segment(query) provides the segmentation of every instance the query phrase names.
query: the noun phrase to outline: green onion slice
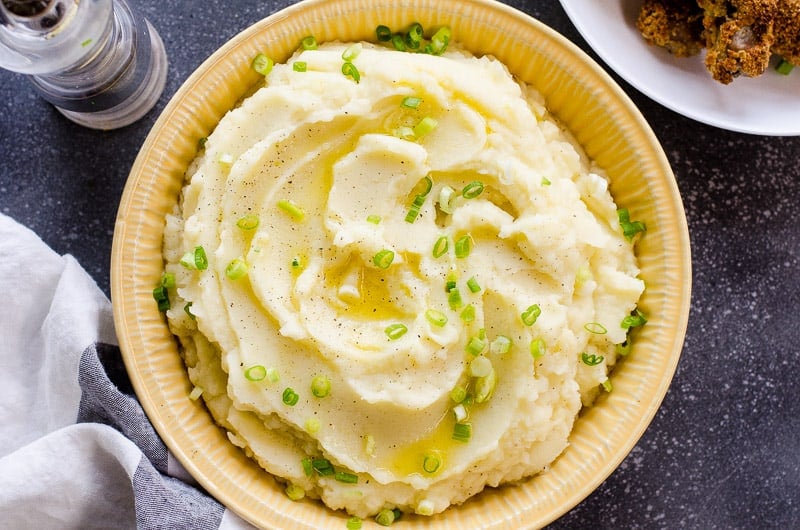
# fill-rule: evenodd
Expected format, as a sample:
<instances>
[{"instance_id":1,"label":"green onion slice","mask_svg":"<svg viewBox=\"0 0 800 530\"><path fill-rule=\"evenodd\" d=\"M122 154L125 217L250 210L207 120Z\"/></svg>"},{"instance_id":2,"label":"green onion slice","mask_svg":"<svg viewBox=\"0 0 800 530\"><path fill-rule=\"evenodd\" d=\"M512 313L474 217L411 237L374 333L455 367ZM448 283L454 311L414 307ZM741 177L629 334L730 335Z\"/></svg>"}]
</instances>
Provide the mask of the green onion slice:
<instances>
[{"instance_id":1,"label":"green onion slice","mask_svg":"<svg viewBox=\"0 0 800 530\"><path fill-rule=\"evenodd\" d=\"M304 474L309 477L312 475L314 470L312 464L312 459L308 457L304 457L306 458L301 459L301 464L303 468Z\"/></svg>"},{"instance_id":2,"label":"green onion slice","mask_svg":"<svg viewBox=\"0 0 800 530\"><path fill-rule=\"evenodd\" d=\"M495 354L504 354L509 352L511 348L512 344L512 340L508 337L504 335L499 335L490 343L490 351Z\"/></svg>"},{"instance_id":3,"label":"green onion slice","mask_svg":"<svg viewBox=\"0 0 800 530\"><path fill-rule=\"evenodd\" d=\"M626 340L619 344L615 345L615 351L618 355L625 356L629 354L631 350L632 344L630 338L626 338Z\"/></svg>"},{"instance_id":4,"label":"green onion slice","mask_svg":"<svg viewBox=\"0 0 800 530\"><path fill-rule=\"evenodd\" d=\"M392 34L391 40L392 44L397 51L406 51L407 48L405 43L405 39L403 35L398 33Z\"/></svg>"},{"instance_id":5,"label":"green onion slice","mask_svg":"<svg viewBox=\"0 0 800 530\"><path fill-rule=\"evenodd\" d=\"M385 508L380 511L375 517L375 522L382 526L388 526L392 525L395 520L395 513L392 509Z\"/></svg>"},{"instance_id":6,"label":"green onion slice","mask_svg":"<svg viewBox=\"0 0 800 530\"><path fill-rule=\"evenodd\" d=\"M473 275L467 282L468 289L473 293L477 293L481 291L481 288L475 277Z\"/></svg>"},{"instance_id":7,"label":"green onion slice","mask_svg":"<svg viewBox=\"0 0 800 530\"><path fill-rule=\"evenodd\" d=\"M301 45L304 50L313 50L317 49L318 45L316 39L312 34L303 38L301 42Z\"/></svg>"},{"instance_id":8,"label":"green onion slice","mask_svg":"<svg viewBox=\"0 0 800 530\"><path fill-rule=\"evenodd\" d=\"M472 244L472 240L471 235L467 234L456 240L455 245L455 254L456 258L462 259L468 257L471 251Z\"/></svg>"},{"instance_id":9,"label":"green onion slice","mask_svg":"<svg viewBox=\"0 0 800 530\"><path fill-rule=\"evenodd\" d=\"M467 304L464 308L459 315L462 321L467 322L471 322L475 320L476 314L475 306L471 304Z\"/></svg>"},{"instance_id":10,"label":"green onion slice","mask_svg":"<svg viewBox=\"0 0 800 530\"><path fill-rule=\"evenodd\" d=\"M274 383L279 381L280 377L279 373L277 369L273 367L271 367L266 369L266 376L269 381Z\"/></svg>"},{"instance_id":11,"label":"green onion slice","mask_svg":"<svg viewBox=\"0 0 800 530\"><path fill-rule=\"evenodd\" d=\"M637 308L634 313L634 314L624 317L621 323L621 327L625 329L629 329L633 327L637 327L642 326L647 322L647 320L643 313Z\"/></svg>"},{"instance_id":12,"label":"green onion slice","mask_svg":"<svg viewBox=\"0 0 800 530\"><path fill-rule=\"evenodd\" d=\"M610 393L613 389L613 387L610 379L607 378L607 379L602 382L601 385L606 392Z\"/></svg>"},{"instance_id":13,"label":"green onion slice","mask_svg":"<svg viewBox=\"0 0 800 530\"><path fill-rule=\"evenodd\" d=\"M282 199L277 202L279 208L286 213L290 215L293 219L297 221L301 221L305 218L305 214L304 210L291 200L286 199Z\"/></svg>"},{"instance_id":14,"label":"green onion slice","mask_svg":"<svg viewBox=\"0 0 800 530\"><path fill-rule=\"evenodd\" d=\"M472 360L469 365L470 375L474 377L484 377L488 375L493 369L492 364L490 359L484 356L480 355Z\"/></svg>"},{"instance_id":15,"label":"green onion slice","mask_svg":"<svg viewBox=\"0 0 800 530\"><path fill-rule=\"evenodd\" d=\"M384 331L387 336L390 340L396 340L400 338L407 333L408 329L404 324L400 323L396 323L390 325L386 327Z\"/></svg>"},{"instance_id":16,"label":"green onion slice","mask_svg":"<svg viewBox=\"0 0 800 530\"><path fill-rule=\"evenodd\" d=\"M416 109L419 107L422 102L422 98L414 96L407 96L401 101L401 106L405 108Z\"/></svg>"},{"instance_id":17,"label":"green onion slice","mask_svg":"<svg viewBox=\"0 0 800 530\"><path fill-rule=\"evenodd\" d=\"M449 290L448 295L448 303L451 309L454 310L460 309L463 305L462 297L461 297L459 288L454 287Z\"/></svg>"},{"instance_id":18,"label":"green onion slice","mask_svg":"<svg viewBox=\"0 0 800 530\"><path fill-rule=\"evenodd\" d=\"M323 375L317 375L312 379L311 386L311 391L314 396L318 398L324 398L330 394L331 386L331 382L329 378Z\"/></svg>"},{"instance_id":19,"label":"green onion slice","mask_svg":"<svg viewBox=\"0 0 800 530\"><path fill-rule=\"evenodd\" d=\"M248 266L246 262L243 257L238 257L231 261L227 266L225 270L225 273L228 278L232 280L236 280L241 278L247 275L248 270Z\"/></svg>"},{"instance_id":20,"label":"green onion slice","mask_svg":"<svg viewBox=\"0 0 800 530\"><path fill-rule=\"evenodd\" d=\"M581 359L583 363L589 366L595 366L603 362L604 358L602 355L589 354L586 352L581 353Z\"/></svg>"},{"instance_id":21,"label":"green onion slice","mask_svg":"<svg viewBox=\"0 0 800 530\"><path fill-rule=\"evenodd\" d=\"M443 235L438 238L433 247L432 254L434 258L438 258L445 254L448 250L449 246L449 238L445 235Z\"/></svg>"},{"instance_id":22,"label":"green onion slice","mask_svg":"<svg viewBox=\"0 0 800 530\"><path fill-rule=\"evenodd\" d=\"M451 39L451 31L449 27L443 26L438 29L433 35L430 40L430 53L436 55L440 55L444 53Z\"/></svg>"},{"instance_id":23,"label":"green onion slice","mask_svg":"<svg viewBox=\"0 0 800 530\"><path fill-rule=\"evenodd\" d=\"M429 309L425 311L425 316L428 322L433 325L439 327L445 326L448 320L446 315L442 312L435 309Z\"/></svg>"},{"instance_id":24,"label":"green onion slice","mask_svg":"<svg viewBox=\"0 0 800 530\"><path fill-rule=\"evenodd\" d=\"M285 493L289 499L294 501L298 501L305 497L305 490L301 486L291 483L285 487Z\"/></svg>"},{"instance_id":25,"label":"green onion slice","mask_svg":"<svg viewBox=\"0 0 800 530\"><path fill-rule=\"evenodd\" d=\"M247 380L255 382L263 380L267 376L267 371L265 367L261 365L254 365L245 370L244 376Z\"/></svg>"},{"instance_id":26,"label":"green onion slice","mask_svg":"<svg viewBox=\"0 0 800 530\"><path fill-rule=\"evenodd\" d=\"M193 304L193 302L189 301L184 306L184 311L189 318L193 320L196 320L196 316L191 312L191 308Z\"/></svg>"},{"instance_id":27,"label":"green onion slice","mask_svg":"<svg viewBox=\"0 0 800 530\"><path fill-rule=\"evenodd\" d=\"M478 337L474 336L469 339L469 340L465 348L466 352L474 356L478 356L485 348L485 341Z\"/></svg>"},{"instance_id":28,"label":"green onion slice","mask_svg":"<svg viewBox=\"0 0 800 530\"><path fill-rule=\"evenodd\" d=\"M264 76L268 75L271 71L273 67L274 63L272 59L262 53L258 53L253 59L251 63L252 69L259 74Z\"/></svg>"},{"instance_id":29,"label":"green onion slice","mask_svg":"<svg viewBox=\"0 0 800 530\"><path fill-rule=\"evenodd\" d=\"M370 215L366 218L367 222L368 222L372 224L376 224L376 225L380 223L382 219L382 217L378 215Z\"/></svg>"},{"instance_id":30,"label":"green onion slice","mask_svg":"<svg viewBox=\"0 0 800 530\"><path fill-rule=\"evenodd\" d=\"M532 326L537 320L541 313L541 310L538 304L534 304L529 306L526 310L522 312L521 317L522 322L527 326Z\"/></svg>"},{"instance_id":31,"label":"green onion slice","mask_svg":"<svg viewBox=\"0 0 800 530\"><path fill-rule=\"evenodd\" d=\"M392 250L387 249L383 249L376 253L373 257L373 262L378 268L382 269L386 269L390 266L393 261L395 254Z\"/></svg>"},{"instance_id":32,"label":"green onion slice","mask_svg":"<svg viewBox=\"0 0 800 530\"><path fill-rule=\"evenodd\" d=\"M259 225L259 217L254 214L246 214L238 219L236 224L238 228L246 231L250 231L256 229Z\"/></svg>"},{"instance_id":33,"label":"green onion slice","mask_svg":"<svg viewBox=\"0 0 800 530\"><path fill-rule=\"evenodd\" d=\"M358 483L358 478L355 474L343 471L336 471L334 474L334 479L339 482L350 484L354 484Z\"/></svg>"},{"instance_id":34,"label":"green onion slice","mask_svg":"<svg viewBox=\"0 0 800 530\"><path fill-rule=\"evenodd\" d=\"M293 66L293 70L297 72L306 72L307 70L307 63L304 61L295 61L292 66Z\"/></svg>"},{"instance_id":35,"label":"green onion slice","mask_svg":"<svg viewBox=\"0 0 800 530\"><path fill-rule=\"evenodd\" d=\"M537 359L545 355L547 348L546 343L543 338L539 338L531 341L530 346L530 352L533 358Z\"/></svg>"},{"instance_id":36,"label":"green onion slice","mask_svg":"<svg viewBox=\"0 0 800 530\"><path fill-rule=\"evenodd\" d=\"M625 207L617 210L618 217L620 225L623 231L623 234L629 242L631 241L635 235L646 231L646 227L644 223L639 221L631 221L629 211Z\"/></svg>"},{"instance_id":37,"label":"green onion slice","mask_svg":"<svg viewBox=\"0 0 800 530\"><path fill-rule=\"evenodd\" d=\"M590 322L585 324L584 325L584 329L589 332L595 334L607 334L607 328L600 323L596 322Z\"/></svg>"},{"instance_id":38,"label":"green onion slice","mask_svg":"<svg viewBox=\"0 0 800 530\"><path fill-rule=\"evenodd\" d=\"M376 37L379 42L389 42L392 38L392 31L388 26L384 25L378 25L376 28Z\"/></svg>"},{"instance_id":39,"label":"green onion slice","mask_svg":"<svg viewBox=\"0 0 800 530\"><path fill-rule=\"evenodd\" d=\"M362 51L362 47L361 43L355 43L348 46L343 52L341 58L346 62L351 62L356 59L361 52Z\"/></svg>"},{"instance_id":40,"label":"green onion slice","mask_svg":"<svg viewBox=\"0 0 800 530\"><path fill-rule=\"evenodd\" d=\"M466 399L467 395L467 389L462 386L457 386L452 389L450 393L450 397L452 401L458 404L462 403Z\"/></svg>"},{"instance_id":41,"label":"green onion slice","mask_svg":"<svg viewBox=\"0 0 800 530\"><path fill-rule=\"evenodd\" d=\"M787 75L793 70L794 66L793 64L785 59L781 59L775 67L775 69L778 73L783 75Z\"/></svg>"},{"instance_id":42,"label":"green onion slice","mask_svg":"<svg viewBox=\"0 0 800 530\"><path fill-rule=\"evenodd\" d=\"M293 406L297 404L299 400L299 395L290 387L288 387L283 391L282 398L283 403L289 406Z\"/></svg>"},{"instance_id":43,"label":"green onion slice","mask_svg":"<svg viewBox=\"0 0 800 530\"><path fill-rule=\"evenodd\" d=\"M482 182L478 181L473 181L465 186L462 190L462 196L467 199L472 199L477 197L484 191L484 186Z\"/></svg>"},{"instance_id":44,"label":"green onion slice","mask_svg":"<svg viewBox=\"0 0 800 530\"><path fill-rule=\"evenodd\" d=\"M161 277L160 281L160 285L161 285L166 289L170 289L176 287L176 278L174 273L164 272Z\"/></svg>"},{"instance_id":45,"label":"green onion slice","mask_svg":"<svg viewBox=\"0 0 800 530\"><path fill-rule=\"evenodd\" d=\"M441 211L447 214L451 214L453 210L452 203L456 193L452 187L445 185L440 189L438 198L439 208Z\"/></svg>"},{"instance_id":46,"label":"green onion slice","mask_svg":"<svg viewBox=\"0 0 800 530\"><path fill-rule=\"evenodd\" d=\"M472 433L472 425L469 423L455 423L452 435L452 439L462 442L467 442L470 440Z\"/></svg>"},{"instance_id":47,"label":"green onion slice","mask_svg":"<svg viewBox=\"0 0 800 530\"><path fill-rule=\"evenodd\" d=\"M324 458L313 458L311 461L311 465L313 469L318 475L323 476L329 476L334 475L335 472L332 463L328 460Z\"/></svg>"},{"instance_id":48,"label":"green onion slice","mask_svg":"<svg viewBox=\"0 0 800 530\"><path fill-rule=\"evenodd\" d=\"M426 116L416 124L413 128L414 133L415 137L419 138L431 132L437 127L438 123L433 117Z\"/></svg>"},{"instance_id":49,"label":"green onion slice","mask_svg":"<svg viewBox=\"0 0 800 530\"><path fill-rule=\"evenodd\" d=\"M431 474L436 473L440 469L441 465L441 458L436 454L425 454L423 460L422 467L425 472Z\"/></svg>"},{"instance_id":50,"label":"green onion slice","mask_svg":"<svg viewBox=\"0 0 800 530\"><path fill-rule=\"evenodd\" d=\"M310 434L314 434L318 433L321 427L321 423L320 423L319 419L313 417L307 419L304 426L306 431Z\"/></svg>"},{"instance_id":51,"label":"green onion slice","mask_svg":"<svg viewBox=\"0 0 800 530\"><path fill-rule=\"evenodd\" d=\"M344 75L353 79L356 83L360 83L360 73L356 66L353 63L345 61L342 65L341 70Z\"/></svg>"}]
</instances>

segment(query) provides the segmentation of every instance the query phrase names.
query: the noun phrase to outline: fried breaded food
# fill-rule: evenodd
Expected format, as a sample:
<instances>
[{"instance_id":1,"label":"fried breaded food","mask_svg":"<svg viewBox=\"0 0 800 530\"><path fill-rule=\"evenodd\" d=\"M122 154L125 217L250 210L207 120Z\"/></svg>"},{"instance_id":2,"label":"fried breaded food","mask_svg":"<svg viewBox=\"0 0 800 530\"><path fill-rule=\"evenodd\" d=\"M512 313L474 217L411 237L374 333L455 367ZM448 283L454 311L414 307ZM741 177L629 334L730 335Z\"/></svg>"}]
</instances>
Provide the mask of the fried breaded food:
<instances>
[{"instance_id":1,"label":"fried breaded food","mask_svg":"<svg viewBox=\"0 0 800 530\"><path fill-rule=\"evenodd\" d=\"M696 0L676 0L668 2L661 0L644 0L637 21L637 27L648 42L657 46L665 48L671 53L680 57L686 57L699 53L704 46L703 31L703 12L697 4Z\"/></svg>"},{"instance_id":2,"label":"fried breaded food","mask_svg":"<svg viewBox=\"0 0 800 530\"><path fill-rule=\"evenodd\" d=\"M641 6L637 26L648 42L665 48L676 55L689 55L696 47L684 44L687 28L694 32L699 21L702 27L697 38L700 48L706 48L705 64L714 79L724 84L728 84L741 75L755 77L764 73L772 56L776 54L795 65L800 65L800 0L644 0Z\"/></svg>"}]
</instances>

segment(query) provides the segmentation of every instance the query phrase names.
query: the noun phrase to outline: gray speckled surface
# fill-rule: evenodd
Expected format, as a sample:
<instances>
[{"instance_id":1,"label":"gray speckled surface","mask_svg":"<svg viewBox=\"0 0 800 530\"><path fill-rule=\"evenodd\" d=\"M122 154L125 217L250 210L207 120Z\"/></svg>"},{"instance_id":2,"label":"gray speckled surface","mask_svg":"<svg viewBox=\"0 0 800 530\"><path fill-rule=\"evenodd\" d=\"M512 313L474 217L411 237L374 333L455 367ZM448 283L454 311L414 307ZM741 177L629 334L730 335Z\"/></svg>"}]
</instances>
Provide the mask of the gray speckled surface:
<instances>
[{"instance_id":1,"label":"gray speckled surface","mask_svg":"<svg viewBox=\"0 0 800 530\"><path fill-rule=\"evenodd\" d=\"M553 524L551 528L800 528L800 224L800 138L753 136L724 131L688 120L649 100L620 81L652 126L673 167L684 200L693 248L693 283L692 310L683 355L670 390L650 427L622 465L589 497ZM183 81L212 51L244 27L292 2L252 0L194 2L187 0L138 0L137 5L159 30L168 51L170 68L166 90L156 109L135 125L112 132L93 131L73 125L33 94L25 78L0 70L0 210L33 229L58 252L73 254L108 293L110 251L117 205L132 162L158 112ZM506 1L551 26L594 56L556 1Z\"/></svg>"}]
</instances>

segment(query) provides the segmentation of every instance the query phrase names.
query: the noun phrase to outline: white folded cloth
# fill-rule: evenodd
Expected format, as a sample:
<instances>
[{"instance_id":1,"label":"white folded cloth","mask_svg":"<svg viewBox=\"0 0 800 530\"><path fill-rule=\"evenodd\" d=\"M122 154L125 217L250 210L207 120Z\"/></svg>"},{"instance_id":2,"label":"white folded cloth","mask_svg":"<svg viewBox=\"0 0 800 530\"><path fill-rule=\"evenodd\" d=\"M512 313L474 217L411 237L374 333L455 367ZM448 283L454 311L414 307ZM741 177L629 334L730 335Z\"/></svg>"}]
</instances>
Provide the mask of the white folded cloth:
<instances>
[{"instance_id":1,"label":"white folded cloth","mask_svg":"<svg viewBox=\"0 0 800 530\"><path fill-rule=\"evenodd\" d=\"M168 451L143 412L131 388L115 339L110 301L73 257L57 255L35 234L7 216L0 214L0 529L126 529L240 529L253 528L200 489Z\"/></svg>"}]
</instances>

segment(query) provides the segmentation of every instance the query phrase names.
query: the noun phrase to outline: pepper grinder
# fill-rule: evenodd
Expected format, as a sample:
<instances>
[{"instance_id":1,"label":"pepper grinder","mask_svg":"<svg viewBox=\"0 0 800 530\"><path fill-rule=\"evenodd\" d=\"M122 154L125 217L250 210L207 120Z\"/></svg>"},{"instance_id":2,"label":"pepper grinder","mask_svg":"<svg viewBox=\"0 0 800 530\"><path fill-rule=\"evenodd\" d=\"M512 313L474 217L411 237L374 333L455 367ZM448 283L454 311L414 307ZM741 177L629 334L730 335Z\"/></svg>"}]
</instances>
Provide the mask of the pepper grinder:
<instances>
[{"instance_id":1,"label":"pepper grinder","mask_svg":"<svg viewBox=\"0 0 800 530\"><path fill-rule=\"evenodd\" d=\"M143 116L155 105L165 85L167 69L166 53L161 39L150 23L134 11L126 0L0 0L0 67L27 75L36 91L66 117L76 123L90 128L108 130L131 124Z\"/></svg>"}]
</instances>

